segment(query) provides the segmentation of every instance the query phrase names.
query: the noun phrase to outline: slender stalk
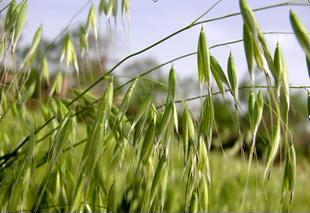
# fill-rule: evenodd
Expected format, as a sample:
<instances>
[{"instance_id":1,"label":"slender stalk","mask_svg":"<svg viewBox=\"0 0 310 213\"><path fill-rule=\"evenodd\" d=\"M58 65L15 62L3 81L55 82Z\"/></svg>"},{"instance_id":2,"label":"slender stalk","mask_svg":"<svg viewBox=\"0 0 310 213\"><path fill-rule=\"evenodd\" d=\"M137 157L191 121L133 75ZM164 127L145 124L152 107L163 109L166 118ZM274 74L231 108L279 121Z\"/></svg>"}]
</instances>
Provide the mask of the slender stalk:
<instances>
[{"instance_id":1,"label":"slender stalk","mask_svg":"<svg viewBox=\"0 0 310 213\"><path fill-rule=\"evenodd\" d=\"M4 12L7 8L11 5L12 1L9 3L0 10L0 13Z\"/></svg>"},{"instance_id":2,"label":"slender stalk","mask_svg":"<svg viewBox=\"0 0 310 213\"><path fill-rule=\"evenodd\" d=\"M192 24L196 23L198 21L206 15L220 3L224 0L219 0L216 2L209 8L201 15L196 19L192 22Z\"/></svg>"},{"instance_id":3,"label":"slender stalk","mask_svg":"<svg viewBox=\"0 0 310 213\"><path fill-rule=\"evenodd\" d=\"M239 90L255 88L256 89L266 89L275 88L275 86L259 85L248 85L244 86L241 86L238 88ZM208 96L208 94L204 94L206 95L201 95L192 97L185 99L176 100L175 102L176 104L180 103L193 101L198 99L203 98ZM290 86L289 88L293 90L300 90L309 89L310 87L310 85L306 85L308 86ZM222 93L219 91L212 93L213 96L218 95ZM165 104L157 106L157 109L165 106ZM229 89L226 89L225 92L229 92L231 91L230 87Z\"/></svg>"},{"instance_id":4,"label":"slender stalk","mask_svg":"<svg viewBox=\"0 0 310 213\"><path fill-rule=\"evenodd\" d=\"M289 2L285 2L271 5L254 9L252 10L255 12L257 12L274 8L286 6L310 6L310 4L304 3L291 3L288 1ZM240 12L236 12L234 13L233 13L223 16L211 19L205 20L198 22L197 22L193 25L198 25L206 23L220 20L232 17L241 15L241 13Z\"/></svg>"}]
</instances>

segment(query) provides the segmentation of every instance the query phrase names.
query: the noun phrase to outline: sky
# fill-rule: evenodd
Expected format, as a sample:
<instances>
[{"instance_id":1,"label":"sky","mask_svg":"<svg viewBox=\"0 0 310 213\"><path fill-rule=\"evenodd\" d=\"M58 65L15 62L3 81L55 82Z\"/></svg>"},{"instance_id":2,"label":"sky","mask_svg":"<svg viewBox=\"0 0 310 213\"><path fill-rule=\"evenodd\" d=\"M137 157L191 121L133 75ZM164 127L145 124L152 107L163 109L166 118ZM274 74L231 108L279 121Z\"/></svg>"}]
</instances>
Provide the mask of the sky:
<instances>
[{"instance_id":1,"label":"sky","mask_svg":"<svg viewBox=\"0 0 310 213\"><path fill-rule=\"evenodd\" d=\"M125 28L121 21L118 21L117 28L113 33L112 39L111 66L122 58L153 43L187 25L194 20L215 3L215 0L159 0L155 2L152 0L131 0L130 20L124 20ZM24 36L24 42L30 42L36 29L42 24L44 29L44 36L50 39L56 37L61 30L66 26L72 17L87 1L85 0L28 0L29 4L29 14ZM174 58L197 50L197 45L199 33L201 26L197 26L178 35L145 53L131 60L115 72L121 71L128 64L138 60L150 57L154 58L158 63L162 63ZM266 35L266 39L270 43L270 47L274 49L276 42L279 42L282 49L287 60L290 81L292 85L310 85L304 54L297 41L293 35ZM292 32L289 20L289 9L294 10L308 30L310 29L310 2L308 7L295 7L295 6L276 8L255 13L263 32L273 31ZM240 16L238 16L202 25L207 35L209 46L242 38L242 21ZM226 68L228 56L231 50L235 58L238 69L240 73L240 79L247 75L247 68L242 43L226 46L210 50L211 52L219 61L223 68ZM173 63L179 78L186 76L197 78L197 70L196 57L194 56ZM230 13L239 11L239 0L224 0L201 20L222 16ZM267 0L249 0L250 7L255 8L277 3L281 1ZM73 22L73 27L79 23L85 23L87 17L89 5ZM100 20L102 31L111 33L111 25L106 21L105 17L101 17ZM163 69L167 73L170 67L168 66ZM95 0L93 2L96 6L99 2ZM2 8L6 1L0 3Z\"/></svg>"}]
</instances>

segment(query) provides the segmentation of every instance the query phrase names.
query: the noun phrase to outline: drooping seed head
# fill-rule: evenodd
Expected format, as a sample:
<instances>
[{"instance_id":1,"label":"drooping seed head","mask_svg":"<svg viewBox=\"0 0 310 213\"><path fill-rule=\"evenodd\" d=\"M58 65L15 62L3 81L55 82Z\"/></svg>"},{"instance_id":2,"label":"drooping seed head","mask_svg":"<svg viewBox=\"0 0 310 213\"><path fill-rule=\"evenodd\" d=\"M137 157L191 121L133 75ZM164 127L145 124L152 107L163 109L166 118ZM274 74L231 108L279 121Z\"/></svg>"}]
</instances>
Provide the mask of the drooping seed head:
<instances>
[{"instance_id":1,"label":"drooping seed head","mask_svg":"<svg viewBox=\"0 0 310 213\"><path fill-rule=\"evenodd\" d=\"M228 80L227 79L223 71L223 70L218 62L214 56L210 55L210 59L211 69L212 73L220 91L222 94L223 97L225 94L225 88L224 83L227 86L229 86Z\"/></svg>"},{"instance_id":2,"label":"drooping seed head","mask_svg":"<svg viewBox=\"0 0 310 213\"><path fill-rule=\"evenodd\" d=\"M205 33L203 28L201 28L200 34L199 36L197 56L198 72L198 78L200 83L202 84L207 83L209 86L210 82L210 72L211 74L210 67L210 58L208 45Z\"/></svg>"},{"instance_id":3,"label":"drooping seed head","mask_svg":"<svg viewBox=\"0 0 310 213\"><path fill-rule=\"evenodd\" d=\"M248 67L248 70L252 81L254 81L254 56L253 41L254 39L251 34L246 24L244 24L243 27L243 40L245 53Z\"/></svg>"},{"instance_id":4,"label":"drooping seed head","mask_svg":"<svg viewBox=\"0 0 310 213\"><path fill-rule=\"evenodd\" d=\"M296 13L291 10L290 13L290 21L294 31L295 35L296 36L299 43L305 52L308 58L310 57L310 38L307 30L302 23L296 14Z\"/></svg>"},{"instance_id":5,"label":"drooping seed head","mask_svg":"<svg viewBox=\"0 0 310 213\"><path fill-rule=\"evenodd\" d=\"M231 89L231 91L233 95L237 102L238 100L238 83L237 70L236 66L232 53L230 53L228 61L227 69L228 71L228 78L230 83Z\"/></svg>"}]
</instances>

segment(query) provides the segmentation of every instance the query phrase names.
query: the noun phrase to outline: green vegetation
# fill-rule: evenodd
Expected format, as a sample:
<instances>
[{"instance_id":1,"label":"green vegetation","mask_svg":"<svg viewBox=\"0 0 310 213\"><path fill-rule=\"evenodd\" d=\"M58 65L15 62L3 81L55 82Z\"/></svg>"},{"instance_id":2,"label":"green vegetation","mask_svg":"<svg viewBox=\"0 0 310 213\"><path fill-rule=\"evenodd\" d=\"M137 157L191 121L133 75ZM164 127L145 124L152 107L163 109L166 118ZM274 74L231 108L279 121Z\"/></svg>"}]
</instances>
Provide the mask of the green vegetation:
<instances>
[{"instance_id":1,"label":"green vegetation","mask_svg":"<svg viewBox=\"0 0 310 213\"><path fill-rule=\"evenodd\" d=\"M309 134L301 126L307 125L300 117L306 115L307 107L299 95L290 94L292 89L307 90L310 86L289 86L286 62L279 45L272 51L269 46L253 12L286 6L304 6L309 4L281 3L252 10L246 0L240 0L240 12L213 19L203 19L206 14L221 1L216 2L209 10L189 25L145 48L124 58L109 70L105 68L98 46L104 42L98 34L97 19L104 14L108 18L118 17L117 0L101 0L98 9L91 5L86 24L73 33L66 30L60 34L60 39L48 44L42 37L43 26L39 27L29 48L23 49L17 45L27 16L27 1L12 1L6 8L1 43L0 98L0 207L1 211L101 212L192 212L309 211L310 189L310 170L307 144L302 144L300 138L309 138ZM125 83L113 72L124 62L193 27L239 15L243 17L244 38L232 42L209 46L203 26L197 39L197 52L186 54L159 65L149 62L132 64L144 68ZM197 58L197 72L201 96L178 100L176 94L181 89L177 80L178 73L171 63L194 54ZM222 68L215 57L210 54L210 49L243 41L251 82L240 82L238 66L231 51L227 59L227 69ZM295 13L291 12L290 19L294 33L309 62L310 42L309 34ZM166 65L171 65L167 83L160 77L148 76ZM130 0L121 0L121 12L124 16L130 10ZM200 100L199 110L191 110L188 101ZM14 64L8 63L14 57Z\"/></svg>"}]
</instances>

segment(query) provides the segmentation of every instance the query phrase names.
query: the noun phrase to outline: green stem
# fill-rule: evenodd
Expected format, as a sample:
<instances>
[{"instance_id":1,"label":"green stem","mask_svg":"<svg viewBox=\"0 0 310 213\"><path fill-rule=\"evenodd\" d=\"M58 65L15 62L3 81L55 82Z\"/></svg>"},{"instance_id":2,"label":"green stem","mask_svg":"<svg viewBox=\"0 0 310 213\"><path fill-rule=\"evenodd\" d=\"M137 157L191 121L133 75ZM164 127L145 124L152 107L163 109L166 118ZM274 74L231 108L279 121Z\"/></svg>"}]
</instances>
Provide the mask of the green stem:
<instances>
[{"instance_id":1,"label":"green stem","mask_svg":"<svg viewBox=\"0 0 310 213\"><path fill-rule=\"evenodd\" d=\"M201 15L196 19L191 23L194 24L200 20L200 19L206 15L219 4L222 0L219 0L216 2L209 8Z\"/></svg>"},{"instance_id":2,"label":"green stem","mask_svg":"<svg viewBox=\"0 0 310 213\"><path fill-rule=\"evenodd\" d=\"M251 88L260 89L266 89L275 88L275 86L259 85L248 85L244 86L240 86L238 89L240 90L247 89L253 89ZM184 101L187 102L193 101L198 99L203 98L208 96L208 94L203 95L196 96L189 98L180 100L176 100L175 102L176 104L184 102ZM306 85L308 86L291 86L289 87L290 89L299 90L309 89L310 87L310 85ZM222 93L219 91L212 93L212 95L219 95ZM157 109L165 106L165 104L162 105L158 106L157 105ZM232 90L230 89L226 89L225 92L229 92Z\"/></svg>"}]
</instances>

